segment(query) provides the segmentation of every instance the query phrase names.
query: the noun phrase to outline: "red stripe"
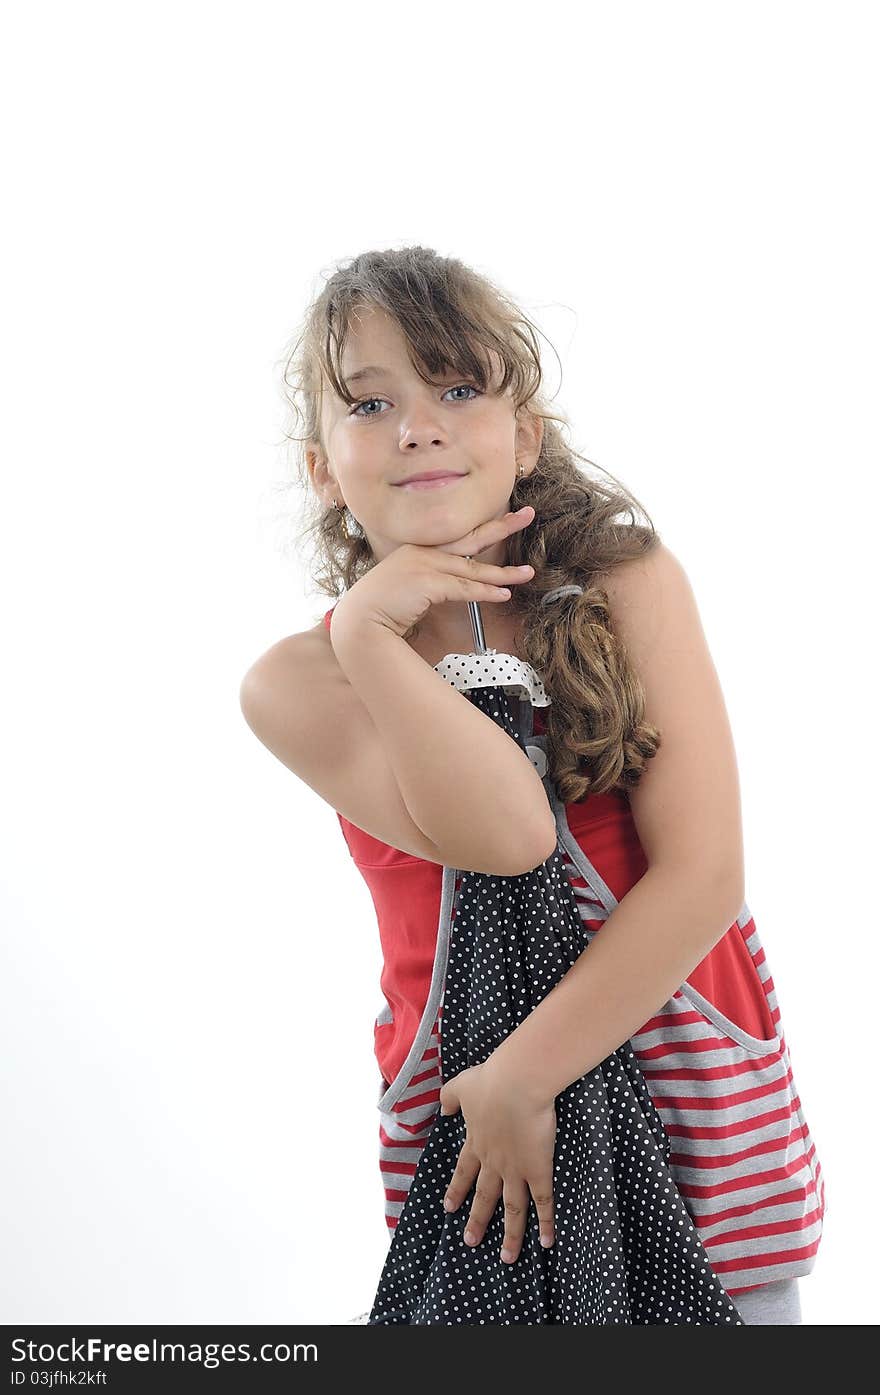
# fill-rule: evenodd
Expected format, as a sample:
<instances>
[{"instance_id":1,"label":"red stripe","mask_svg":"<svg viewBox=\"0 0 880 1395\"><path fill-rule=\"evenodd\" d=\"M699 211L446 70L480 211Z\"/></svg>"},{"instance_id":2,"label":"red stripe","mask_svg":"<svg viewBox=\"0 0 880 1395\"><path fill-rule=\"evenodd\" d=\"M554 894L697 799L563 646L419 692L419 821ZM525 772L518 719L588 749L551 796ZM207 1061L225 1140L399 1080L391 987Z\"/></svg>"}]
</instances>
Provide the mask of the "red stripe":
<instances>
[{"instance_id":1,"label":"red stripe","mask_svg":"<svg viewBox=\"0 0 880 1395\"><path fill-rule=\"evenodd\" d=\"M753 1188L773 1182L791 1180L791 1168L785 1167L743 1176L712 1186L704 1186L682 1182L676 1184L683 1197L700 1198L711 1198ZM802 1195L808 1195L815 1190L813 1179L811 1178L802 1187ZM801 1163L803 1158L796 1160Z\"/></svg>"},{"instance_id":2,"label":"red stripe","mask_svg":"<svg viewBox=\"0 0 880 1395\"><path fill-rule=\"evenodd\" d=\"M387 1161L380 1158L380 1173L388 1172L397 1175L405 1175L411 1178L414 1176L417 1165L416 1163L402 1161Z\"/></svg>"},{"instance_id":3,"label":"red stripe","mask_svg":"<svg viewBox=\"0 0 880 1395\"><path fill-rule=\"evenodd\" d=\"M729 1219L749 1215L758 1211L791 1203L802 1203L805 1193L811 1191L809 1187L805 1189L798 1188L789 1192L777 1193L754 1202L732 1207L703 1216L695 1217L695 1224L701 1229Z\"/></svg>"},{"instance_id":4,"label":"red stripe","mask_svg":"<svg viewBox=\"0 0 880 1395\"><path fill-rule=\"evenodd\" d=\"M808 1258L818 1253L819 1236L812 1243L804 1247L765 1254L751 1255L725 1261L712 1261L712 1269L717 1273L728 1272L753 1268L762 1268Z\"/></svg>"},{"instance_id":5,"label":"red stripe","mask_svg":"<svg viewBox=\"0 0 880 1395\"><path fill-rule=\"evenodd\" d=\"M665 1126L668 1136L699 1139L731 1139L739 1135L753 1132L769 1123L787 1118L791 1122L798 1120L797 1112L791 1107L789 1102L785 1105L774 1111L752 1116L748 1119L730 1124L716 1126L704 1125L698 1128L684 1128L680 1126ZM776 1146L783 1146L781 1139ZM757 1139L753 1146L758 1147ZM805 1131L802 1124L801 1129Z\"/></svg>"},{"instance_id":6,"label":"red stripe","mask_svg":"<svg viewBox=\"0 0 880 1395\"><path fill-rule=\"evenodd\" d=\"M394 1147L411 1148L420 1144L424 1145L433 1122L429 1120L425 1125L408 1125L399 1123L397 1126L403 1129L412 1136L405 1139L391 1138L380 1124L380 1140L383 1147L390 1148Z\"/></svg>"},{"instance_id":7,"label":"red stripe","mask_svg":"<svg viewBox=\"0 0 880 1395\"><path fill-rule=\"evenodd\" d=\"M663 1108L683 1110L702 1110L715 1111L776 1094L787 1085L792 1084L790 1069L787 1075L753 1088L725 1095L706 1097L652 1095L655 1106L661 1113ZM799 1103L799 1097L794 1096L795 1108Z\"/></svg>"},{"instance_id":8,"label":"red stripe","mask_svg":"<svg viewBox=\"0 0 880 1395\"><path fill-rule=\"evenodd\" d=\"M397 1102L392 1108L392 1113L404 1113L419 1106L439 1102L440 1087L438 1086L433 1089Z\"/></svg>"},{"instance_id":9,"label":"red stripe","mask_svg":"<svg viewBox=\"0 0 880 1395\"><path fill-rule=\"evenodd\" d=\"M702 1014L694 1010L681 1009L681 1011L666 1013L659 1013L652 1017L634 1036L641 1036L651 1031L681 1024L702 1024L705 1020ZM673 997L680 997L678 993Z\"/></svg>"},{"instance_id":10,"label":"red stripe","mask_svg":"<svg viewBox=\"0 0 880 1395\"><path fill-rule=\"evenodd\" d=\"M413 1086L436 1078L440 1079L436 1064L424 1069L420 1066L417 1073L413 1075L407 1087L407 1091ZM399 1104L394 1106L395 1108L399 1106Z\"/></svg>"},{"instance_id":11,"label":"red stripe","mask_svg":"<svg viewBox=\"0 0 880 1395\"><path fill-rule=\"evenodd\" d=\"M726 1064L713 1066L652 1067L641 1067L643 1075L647 1078L659 1080L693 1080L700 1081L726 1078L753 1072L753 1059L749 1059Z\"/></svg>"},{"instance_id":12,"label":"red stripe","mask_svg":"<svg viewBox=\"0 0 880 1395\"><path fill-rule=\"evenodd\" d=\"M669 1161L679 1166L710 1169L721 1169L770 1152L775 1152L783 1148L787 1149L795 1142L803 1140L806 1130L802 1125L790 1132L787 1138L783 1137L763 1141L738 1152L721 1155L706 1155L682 1153L671 1153ZM803 1148L797 1156L801 1158L804 1154Z\"/></svg>"},{"instance_id":13,"label":"red stripe","mask_svg":"<svg viewBox=\"0 0 880 1395\"><path fill-rule=\"evenodd\" d=\"M820 1218L820 1211L817 1205L813 1210L798 1218L769 1223L762 1226L756 1225L722 1233L717 1236L702 1238L702 1243L707 1250L712 1246L742 1241L754 1238L764 1238L774 1234L785 1234L809 1228Z\"/></svg>"},{"instance_id":14,"label":"red stripe","mask_svg":"<svg viewBox=\"0 0 880 1395\"><path fill-rule=\"evenodd\" d=\"M638 1048L637 1055L647 1060L655 1060L663 1057L680 1053L692 1053L697 1054L720 1050L730 1050L732 1039L716 1036L694 1039L670 1039L653 1047L645 1048ZM754 1057L754 1065L769 1064L777 1058L778 1053L775 1048L762 1057Z\"/></svg>"}]
</instances>

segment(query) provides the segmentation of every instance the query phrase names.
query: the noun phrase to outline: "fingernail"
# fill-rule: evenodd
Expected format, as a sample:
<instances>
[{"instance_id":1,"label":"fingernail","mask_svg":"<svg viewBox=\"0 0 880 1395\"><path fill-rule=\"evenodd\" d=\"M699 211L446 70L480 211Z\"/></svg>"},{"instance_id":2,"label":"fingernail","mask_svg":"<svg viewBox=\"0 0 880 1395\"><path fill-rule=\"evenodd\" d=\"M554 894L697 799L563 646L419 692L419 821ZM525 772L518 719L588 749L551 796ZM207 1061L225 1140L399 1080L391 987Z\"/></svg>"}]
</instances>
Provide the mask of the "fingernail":
<instances>
[{"instance_id":1,"label":"fingernail","mask_svg":"<svg viewBox=\"0 0 880 1395\"><path fill-rule=\"evenodd\" d=\"M443 1205L445 1210L450 1211L453 1207L453 1203L449 1197L445 1197L443 1201Z\"/></svg>"},{"instance_id":2,"label":"fingernail","mask_svg":"<svg viewBox=\"0 0 880 1395\"><path fill-rule=\"evenodd\" d=\"M475 1233L467 1229L464 1234L464 1239L466 1243L472 1244L476 1242L476 1237Z\"/></svg>"},{"instance_id":3,"label":"fingernail","mask_svg":"<svg viewBox=\"0 0 880 1395\"><path fill-rule=\"evenodd\" d=\"M540 1240L542 1246L547 1247L551 1246L553 1242L551 1237L548 1235L541 1235Z\"/></svg>"},{"instance_id":4,"label":"fingernail","mask_svg":"<svg viewBox=\"0 0 880 1395\"><path fill-rule=\"evenodd\" d=\"M512 1261L514 1258L514 1252L506 1247L501 1250L501 1259L508 1262Z\"/></svg>"}]
</instances>

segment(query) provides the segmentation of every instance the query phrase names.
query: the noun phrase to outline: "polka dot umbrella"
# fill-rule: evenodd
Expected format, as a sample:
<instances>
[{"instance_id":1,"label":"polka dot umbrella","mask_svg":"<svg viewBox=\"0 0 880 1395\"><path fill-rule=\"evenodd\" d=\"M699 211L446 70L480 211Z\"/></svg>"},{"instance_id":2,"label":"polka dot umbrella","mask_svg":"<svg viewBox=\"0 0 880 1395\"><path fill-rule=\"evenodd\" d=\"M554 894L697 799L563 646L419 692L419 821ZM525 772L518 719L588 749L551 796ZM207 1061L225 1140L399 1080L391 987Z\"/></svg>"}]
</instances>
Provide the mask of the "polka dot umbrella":
<instances>
[{"instance_id":1,"label":"polka dot umbrella","mask_svg":"<svg viewBox=\"0 0 880 1395\"><path fill-rule=\"evenodd\" d=\"M541 1247L537 1213L531 1196L519 1258L510 1264L499 1257L505 1228L502 1197L478 1246L466 1246L462 1236L474 1200L475 1184L453 1214L442 1205L468 1131L462 1112L437 1116L421 1154L385 1260L368 1325L417 1324L745 1325L714 1271L669 1168L670 1143L628 1041L555 1098L557 1126L553 1165L554 1245ZM441 1072L444 1083L465 1069L482 1063L556 985L589 944L558 847L542 866L513 877L464 870L450 942L442 1008ZM466 689L464 695L524 746L501 685ZM469 603L477 655L487 655L478 604Z\"/></svg>"}]
</instances>

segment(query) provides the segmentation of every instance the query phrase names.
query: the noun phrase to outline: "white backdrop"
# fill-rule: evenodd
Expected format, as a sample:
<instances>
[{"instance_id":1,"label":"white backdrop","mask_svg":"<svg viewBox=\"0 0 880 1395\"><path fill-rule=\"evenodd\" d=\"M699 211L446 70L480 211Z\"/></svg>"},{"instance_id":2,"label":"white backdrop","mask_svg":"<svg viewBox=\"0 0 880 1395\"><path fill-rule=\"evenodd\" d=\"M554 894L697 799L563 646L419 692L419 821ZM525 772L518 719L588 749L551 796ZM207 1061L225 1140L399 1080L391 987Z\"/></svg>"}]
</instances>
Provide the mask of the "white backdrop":
<instances>
[{"instance_id":1,"label":"white backdrop","mask_svg":"<svg viewBox=\"0 0 880 1395\"><path fill-rule=\"evenodd\" d=\"M356 252L418 241L496 278L549 337L544 366L577 448L633 489L690 575L727 702L740 762L748 896L772 968L802 1103L825 1173L828 1210L816 1269L800 1283L805 1323L873 1323L877 1249L873 1032L878 961L872 884L876 692L869 590L876 558L878 311L874 6L842 3L492 4L468 8L175 4L43 4L10 18L0 86L5 132L2 571L5 678L2 689L3 1221L3 1323L342 1323L370 1306L386 1248L371 1043L381 964L373 907L330 808L257 743L238 709L242 673L274 641L313 624L329 605L284 546L296 521L273 488L285 476L277 363L322 275Z\"/></svg>"}]
</instances>

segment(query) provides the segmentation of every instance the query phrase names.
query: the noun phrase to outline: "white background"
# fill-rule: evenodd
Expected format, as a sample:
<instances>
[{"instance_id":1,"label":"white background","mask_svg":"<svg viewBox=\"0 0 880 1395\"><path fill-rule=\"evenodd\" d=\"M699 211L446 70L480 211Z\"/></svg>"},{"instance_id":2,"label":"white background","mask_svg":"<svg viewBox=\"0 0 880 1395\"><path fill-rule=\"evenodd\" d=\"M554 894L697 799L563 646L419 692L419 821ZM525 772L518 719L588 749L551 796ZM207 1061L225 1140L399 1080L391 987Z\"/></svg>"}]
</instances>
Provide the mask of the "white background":
<instances>
[{"instance_id":1,"label":"white background","mask_svg":"<svg viewBox=\"0 0 880 1395\"><path fill-rule=\"evenodd\" d=\"M381 965L373 907L330 808L256 742L238 708L242 673L277 638L312 625L329 605L288 548L298 499L275 491L287 476L277 364L309 301L339 261L371 248L424 243L496 278L544 332L545 373L577 448L633 489L689 573L726 697L740 763L749 900L771 965L802 1104L825 1171L828 1210L817 1264L800 1286L805 1323L873 1323L877 1259L875 1050L877 914L873 897L876 737L875 626L878 325L875 6L851 3L481 4L464 7L177 3L30 5L8 21L0 91L4 119L2 580L3 590L2 786L4 1323L342 1323L370 1307L386 1246L372 1049Z\"/></svg>"}]
</instances>

